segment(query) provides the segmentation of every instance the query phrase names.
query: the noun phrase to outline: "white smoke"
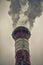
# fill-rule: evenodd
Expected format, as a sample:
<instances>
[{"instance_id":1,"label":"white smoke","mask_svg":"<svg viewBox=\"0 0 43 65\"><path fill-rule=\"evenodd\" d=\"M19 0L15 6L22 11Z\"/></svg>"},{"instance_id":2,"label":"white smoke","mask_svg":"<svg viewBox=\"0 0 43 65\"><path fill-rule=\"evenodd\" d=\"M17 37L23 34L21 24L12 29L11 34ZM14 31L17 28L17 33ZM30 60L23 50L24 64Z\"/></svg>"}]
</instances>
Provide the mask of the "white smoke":
<instances>
[{"instance_id":1,"label":"white smoke","mask_svg":"<svg viewBox=\"0 0 43 65\"><path fill-rule=\"evenodd\" d=\"M43 0L8 0L11 2L9 14L12 16L13 24L14 28L15 27L18 25L25 25L28 21L29 23L29 28L32 28L33 26L34 21L35 23L35 18L40 16L43 10Z\"/></svg>"}]
</instances>

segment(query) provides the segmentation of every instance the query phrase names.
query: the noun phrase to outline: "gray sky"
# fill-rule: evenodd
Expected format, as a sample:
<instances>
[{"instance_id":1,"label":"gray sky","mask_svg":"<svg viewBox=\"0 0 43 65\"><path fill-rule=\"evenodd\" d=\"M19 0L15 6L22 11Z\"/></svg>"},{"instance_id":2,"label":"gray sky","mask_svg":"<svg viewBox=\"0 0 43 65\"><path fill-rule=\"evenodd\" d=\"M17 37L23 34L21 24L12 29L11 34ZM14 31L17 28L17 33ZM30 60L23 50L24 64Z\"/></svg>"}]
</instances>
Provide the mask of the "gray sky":
<instances>
[{"instance_id":1,"label":"gray sky","mask_svg":"<svg viewBox=\"0 0 43 65\"><path fill-rule=\"evenodd\" d=\"M15 53L14 41L11 35L13 30L13 28L12 23L13 23L10 16L8 14L9 7L10 3L5 0L0 0L0 65L14 65L14 59L15 61L14 57ZM29 42L30 46L30 53L31 57L29 58L31 58L31 62L32 64L30 65L43 65L43 11L42 14L39 18L36 18L33 29L32 28L31 34L32 34ZM28 26L27 25L27 27L28 27Z\"/></svg>"}]
</instances>

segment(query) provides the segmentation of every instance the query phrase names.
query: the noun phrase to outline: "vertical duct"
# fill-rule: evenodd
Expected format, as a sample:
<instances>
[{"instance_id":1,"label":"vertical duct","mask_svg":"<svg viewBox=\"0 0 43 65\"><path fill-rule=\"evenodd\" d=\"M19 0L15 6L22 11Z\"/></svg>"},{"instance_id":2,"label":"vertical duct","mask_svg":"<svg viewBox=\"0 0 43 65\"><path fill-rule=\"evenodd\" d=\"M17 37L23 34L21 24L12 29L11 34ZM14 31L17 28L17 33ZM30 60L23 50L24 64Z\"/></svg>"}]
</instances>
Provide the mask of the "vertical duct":
<instances>
[{"instance_id":1,"label":"vertical duct","mask_svg":"<svg viewBox=\"0 0 43 65\"><path fill-rule=\"evenodd\" d=\"M20 26L18 27L13 31L12 36L15 41L15 58L16 62L15 65L31 65L30 60L29 47L28 39L29 39L31 34L30 33L30 32L26 27Z\"/></svg>"}]
</instances>

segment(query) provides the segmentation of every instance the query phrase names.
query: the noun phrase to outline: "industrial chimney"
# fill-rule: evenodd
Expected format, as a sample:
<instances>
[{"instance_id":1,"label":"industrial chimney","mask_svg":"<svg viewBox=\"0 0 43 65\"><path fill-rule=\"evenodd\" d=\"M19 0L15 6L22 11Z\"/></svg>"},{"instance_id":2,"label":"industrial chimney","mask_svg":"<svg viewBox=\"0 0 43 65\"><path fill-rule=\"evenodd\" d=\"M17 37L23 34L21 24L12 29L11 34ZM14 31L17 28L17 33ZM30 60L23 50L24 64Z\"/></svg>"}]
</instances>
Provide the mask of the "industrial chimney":
<instances>
[{"instance_id":1,"label":"industrial chimney","mask_svg":"<svg viewBox=\"0 0 43 65\"><path fill-rule=\"evenodd\" d=\"M12 36L14 38L15 42L15 61L16 59L15 65L31 65L30 60L29 47L28 39L29 39L31 34L30 33L30 32L27 28L23 26L20 26L18 27L13 31Z\"/></svg>"}]
</instances>

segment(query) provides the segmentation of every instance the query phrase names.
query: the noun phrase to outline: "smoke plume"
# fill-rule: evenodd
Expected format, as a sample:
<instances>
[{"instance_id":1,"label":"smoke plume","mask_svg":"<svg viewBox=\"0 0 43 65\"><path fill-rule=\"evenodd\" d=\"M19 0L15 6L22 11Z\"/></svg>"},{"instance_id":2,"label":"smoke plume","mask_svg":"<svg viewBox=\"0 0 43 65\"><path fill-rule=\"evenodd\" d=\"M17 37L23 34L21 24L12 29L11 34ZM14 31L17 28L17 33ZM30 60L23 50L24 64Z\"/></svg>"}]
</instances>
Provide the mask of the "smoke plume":
<instances>
[{"instance_id":1,"label":"smoke plume","mask_svg":"<svg viewBox=\"0 0 43 65\"><path fill-rule=\"evenodd\" d=\"M13 24L14 28L17 24L18 23L20 23L24 25L25 24L28 22L29 22L29 25L31 29L33 26L34 21L35 23L35 18L40 16L43 10L43 0L8 0L11 2L9 14L10 15L12 16Z\"/></svg>"}]
</instances>

